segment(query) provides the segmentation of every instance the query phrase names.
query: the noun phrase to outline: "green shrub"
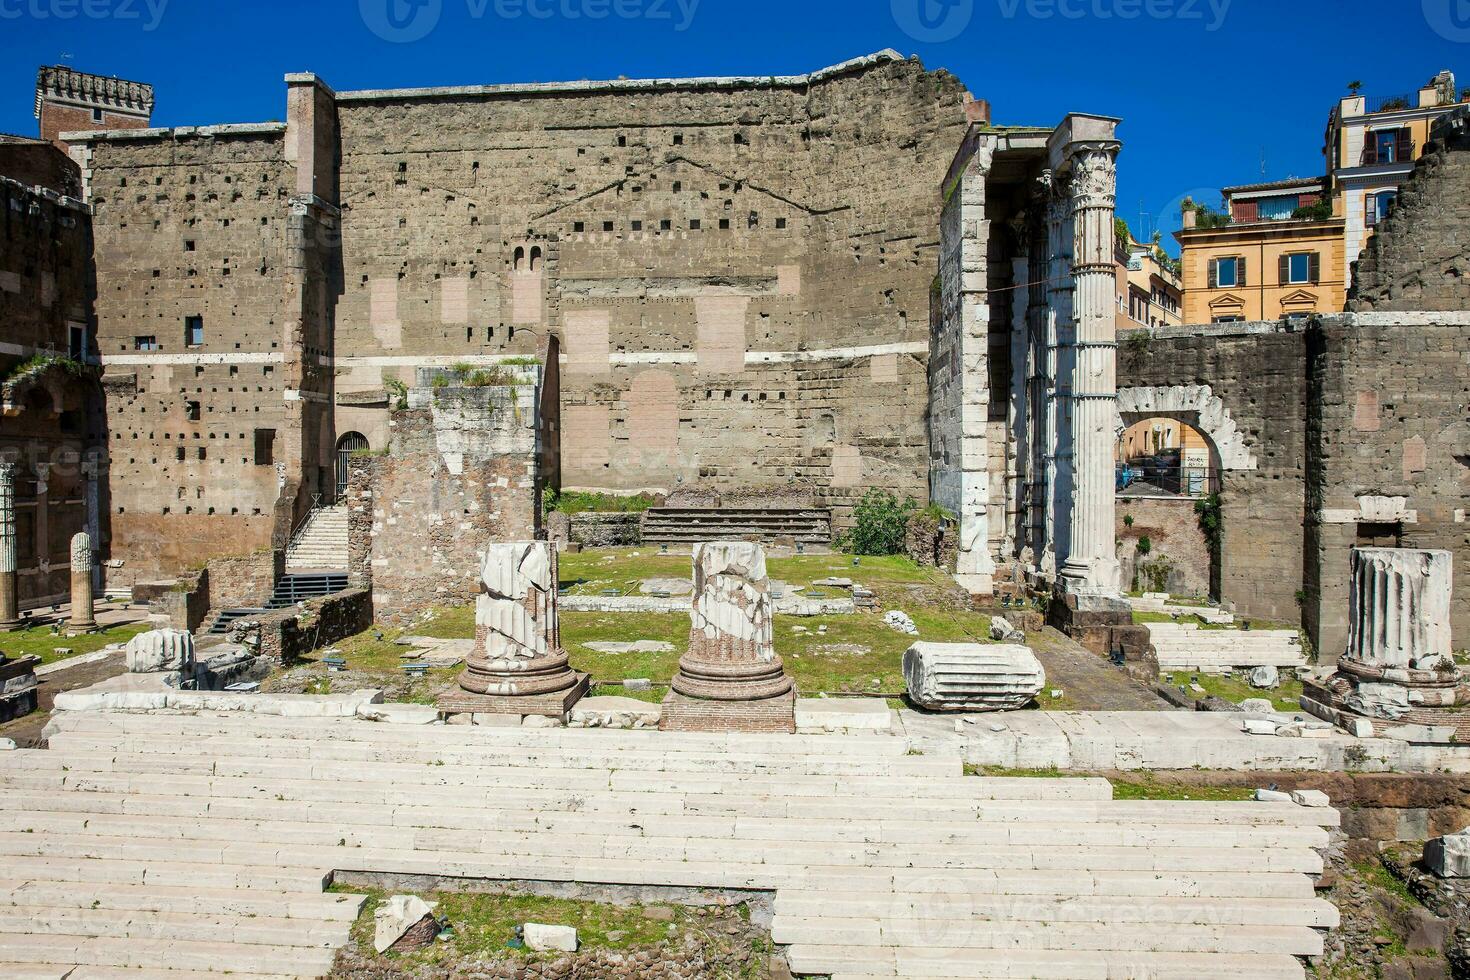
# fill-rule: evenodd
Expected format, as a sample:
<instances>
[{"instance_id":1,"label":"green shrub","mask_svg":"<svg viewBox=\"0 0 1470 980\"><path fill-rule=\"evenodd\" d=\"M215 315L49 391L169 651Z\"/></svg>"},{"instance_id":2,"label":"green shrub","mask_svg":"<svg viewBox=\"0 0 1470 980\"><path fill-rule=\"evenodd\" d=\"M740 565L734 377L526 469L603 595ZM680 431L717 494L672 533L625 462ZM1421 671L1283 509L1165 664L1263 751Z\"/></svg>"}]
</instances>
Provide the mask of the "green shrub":
<instances>
[{"instance_id":1,"label":"green shrub","mask_svg":"<svg viewBox=\"0 0 1470 980\"><path fill-rule=\"evenodd\" d=\"M842 536L842 546L854 554L876 556L899 554L903 552L907 523L918 507L912 497L901 503L892 493L874 488L869 490L853 512L854 526Z\"/></svg>"}]
</instances>

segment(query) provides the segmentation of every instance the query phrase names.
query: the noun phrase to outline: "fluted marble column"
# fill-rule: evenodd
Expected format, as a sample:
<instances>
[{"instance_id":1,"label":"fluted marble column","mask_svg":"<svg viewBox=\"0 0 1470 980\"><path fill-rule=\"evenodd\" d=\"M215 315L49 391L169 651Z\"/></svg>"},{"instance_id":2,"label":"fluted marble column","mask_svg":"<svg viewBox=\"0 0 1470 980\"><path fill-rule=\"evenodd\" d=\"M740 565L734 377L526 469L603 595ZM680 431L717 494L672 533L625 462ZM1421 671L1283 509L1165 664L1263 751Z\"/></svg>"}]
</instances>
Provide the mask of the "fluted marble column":
<instances>
[{"instance_id":1,"label":"fluted marble column","mask_svg":"<svg viewBox=\"0 0 1470 980\"><path fill-rule=\"evenodd\" d=\"M1043 575L1054 576L1065 553L1057 539L1063 517L1060 496L1064 482L1062 468L1065 393L1062 389L1062 346L1065 323L1071 314L1071 287L1068 281L1068 259L1065 246L1067 207L1065 178L1049 170L1042 179L1049 192L1046 214L1047 233L1048 307L1046 312L1043 384L1046 397L1043 440L1044 498L1044 546L1038 558Z\"/></svg>"},{"instance_id":2,"label":"fluted marble column","mask_svg":"<svg viewBox=\"0 0 1470 980\"><path fill-rule=\"evenodd\" d=\"M0 460L0 630L14 630L19 624L17 587L18 555L17 526L15 504L15 464Z\"/></svg>"},{"instance_id":3,"label":"fluted marble column","mask_svg":"<svg viewBox=\"0 0 1470 980\"><path fill-rule=\"evenodd\" d=\"M774 648L773 623L774 605L771 598L764 551L760 544L748 542L712 542L696 545L693 554L693 595L691 641L671 685L674 691L687 697L723 701L755 701L785 696L793 690L793 684Z\"/></svg>"},{"instance_id":4,"label":"fluted marble column","mask_svg":"<svg viewBox=\"0 0 1470 980\"><path fill-rule=\"evenodd\" d=\"M480 594L477 600L475 645L459 681L461 689L476 694L514 698L560 693L574 689L582 679L571 669L567 652L561 647L557 603L559 583L556 550L546 541L489 544L482 564Z\"/></svg>"},{"instance_id":5,"label":"fluted marble column","mask_svg":"<svg viewBox=\"0 0 1470 980\"><path fill-rule=\"evenodd\" d=\"M70 633L91 632L96 628L93 577L94 556L90 535L84 531L74 535L71 544L71 617L67 628Z\"/></svg>"},{"instance_id":6,"label":"fluted marble column","mask_svg":"<svg viewBox=\"0 0 1470 980\"><path fill-rule=\"evenodd\" d=\"M1116 159L1121 145L1111 139L1070 143L1067 150L1071 166L1075 348L1071 390L1072 496L1069 549L1061 574L1071 590L1116 594L1119 589L1119 567L1116 556L1115 489L1116 402L1115 235Z\"/></svg>"},{"instance_id":7,"label":"fluted marble column","mask_svg":"<svg viewBox=\"0 0 1470 980\"><path fill-rule=\"evenodd\" d=\"M1384 548L1362 548L1352 551L1352 589L1350 597L1349 644L1345 659L1353 664L1382 671L1437 671L1443 666L1454 667L1451 634L1451 602L1454 561L1451 552Z\"/></svg>"}]
</instances>

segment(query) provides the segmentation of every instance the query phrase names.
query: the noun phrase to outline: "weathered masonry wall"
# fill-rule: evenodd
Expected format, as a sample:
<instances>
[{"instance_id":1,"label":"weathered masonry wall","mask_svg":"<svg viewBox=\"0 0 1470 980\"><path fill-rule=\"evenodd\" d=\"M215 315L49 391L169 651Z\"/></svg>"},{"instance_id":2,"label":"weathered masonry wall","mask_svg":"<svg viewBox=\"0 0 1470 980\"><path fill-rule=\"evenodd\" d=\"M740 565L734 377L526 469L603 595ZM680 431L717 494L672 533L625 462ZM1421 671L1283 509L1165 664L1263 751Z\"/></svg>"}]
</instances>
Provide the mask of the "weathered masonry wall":
<instances>
[{"instance_id":1,"label":"weathered masonry wall","mask_svg":"<svg viewBox=\"0 0 1470 980\"><path fill-rule=\"evenodd\" d=\"M80 202L0 178L0 460L15 464L15 519L17 540L17 598L23 610L69 598L70 540L77 531L90 530L94 541L101 539L98 469L103 432L99 395L88 342L92 325L91 218ZM47 366L33 359L40 355L65 358L67 363Z\"/></svg>"},{"instance_id":2,"label":"weathered masonry wall","mask_svg":"<svg viewBox=\"0 0 1470 980\"><path fill-rule=\"evenodd\" d=\"M355 458L348 492L350 569L354 586L371 587L378 619L389 622L407 622L431 606L464 605L478 594L480 559L489 541L527 541L536 538L540 495L536 449L537 438L536 385L510 387L411 389L407 408L392 413L390 444L384 454Z\"/></svg>"},{"instance_id":3,"label":"weathered masonry wall","mask_svg":"<svg viewBox=\"0 0 1470 980\"><path fill-rule=\"evenodd\" d=\"M936 250L935 191L965 124L964 91L956 80L889 53L809 77L670 81L339 94L345 290L336 313L338 398L410 378L413 367L532 354L548 331L562 337L562 485L603 490L750 489L808 482L841 511L870 484L924 498L927 449L921 406L926 399L927 301Z\"/></svg>"},{"instance_id":4,"label":"weathered masonry wall","mask_svg":"<svg viewBox=\"0 0 1470 980\"><path fill-rule=\"evenodd\" d=\"M1470 525L1467 521L1467 497L1470 493L1470 425L1464 412L1470 401L1470 313L1365 313L1322 318L1310 337L1309 471L1306 537L1308 568L1305 617L1323 655L1334 659L1346 649L1351 549L1359 544L1449 550L1455 553L1453 627L1458 646L1470 632Z\"/></svg>"},{"instance_id":5,"label":"weathered masonry wall","mask_svg":"<svg viewBox=\"0 0 1470 980\"><path fill-rule=\"evenodd\" d=\"M1173 417L1200 430L1211 443L1212 458L1220 462L1223 539L1217 566L1221 596L1246 617L1293 622L1301 617L1296 595L1303 582L1302 525L1305 511L1306 445L1306 347L1304 331L1277 324L1233 324L1169 328L1137 333L1119 350L1118 385L1124 422L1137 421L1126 412L1144 405L1138 417ZM1136 401L1128 389L1153 389L1152 400Z\"/></svg>"},{"instance_id":6,"label":"weathered masonry wall","mask_svg":"<svg viewBox=\"0 0 1470 980\"><path fill-rule=\"evenodd\" d=\"M1435 124L1433 143L1416 164L1415 173L1404 185L1387 219L1380 224L1358 264L1348 309L1358 311L1460 311L1470 309L1470 243L1464 234L1470 220L1470 156L1470 114L1462 110Z\"/></svg>"},{"instance_id":7,"label":"weathered masonry wall","mask_svg":"<svg viewBox=\"0 0 1470 980\"><path fill-rule=\"evenodd\" d=\"M311 76L289 76L286 123L67 135L96 215L97 343L105 370L115 584L123 586L173 575L215 557L281 549L313 498L331 492L334 439L330 406L332 323L341 281L335 182L335 117L328 90Z\"/></svg>"}]
</instances>

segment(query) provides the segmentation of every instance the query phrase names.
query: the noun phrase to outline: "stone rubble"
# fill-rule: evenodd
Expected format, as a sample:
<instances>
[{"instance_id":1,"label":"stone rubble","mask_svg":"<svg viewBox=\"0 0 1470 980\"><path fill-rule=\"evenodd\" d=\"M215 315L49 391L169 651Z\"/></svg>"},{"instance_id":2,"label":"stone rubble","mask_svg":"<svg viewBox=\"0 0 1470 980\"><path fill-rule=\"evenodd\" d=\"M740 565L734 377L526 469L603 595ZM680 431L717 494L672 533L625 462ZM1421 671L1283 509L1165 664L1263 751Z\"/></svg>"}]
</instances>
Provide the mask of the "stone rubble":
<instances>
[{"instance_id":1,"label":"stone rubble","mask_svg":"<svg viewBox=\"0 0 1470 980\"><path fill-rule=\"evenodd\" d=\"M374 912L374 948L380 954L394 948L411 930L420 931L419 927L426 926L422 931L428 931L426 923L433 922L433 927L427 941L431 942L440 929L433 914L436 907L413 895L397 895L391 897ZM417 941L408 948L420 948L428 943Z\"/></svg>"}]
</instances>

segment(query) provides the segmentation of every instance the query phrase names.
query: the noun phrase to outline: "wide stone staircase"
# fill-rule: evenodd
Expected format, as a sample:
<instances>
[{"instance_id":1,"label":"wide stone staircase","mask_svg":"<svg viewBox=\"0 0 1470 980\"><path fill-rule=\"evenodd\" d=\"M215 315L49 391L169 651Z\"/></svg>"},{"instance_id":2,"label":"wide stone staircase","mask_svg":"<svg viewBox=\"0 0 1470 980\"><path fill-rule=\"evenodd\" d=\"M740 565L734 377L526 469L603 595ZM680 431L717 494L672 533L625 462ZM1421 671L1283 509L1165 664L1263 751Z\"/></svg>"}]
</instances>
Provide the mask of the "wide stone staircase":
<instances>
[{"instance_id":1,"label":"wide stone staircase","mask_svg":"<svg viewBox=\"0 0 1470 980\"><path fill-rule=\"evenodd\" d=\"M1288 804L1115 801L1103 779L966 778L957 755L911 755L907 739L881 736L769 736L385 725L356 720L271 717L257 714L138 714L62 710L55 716L49 751L0 752L0 976L73 980L318 977L327 972L361 899L322 891L340 872L774 892L774 941L786 947L793 973L851 980L902 978L1302 978L1301 956L1319 954L1337 909L1315 897L1313 880L1338 813Z\"/></svg>"},{"instance_id":2,"label":"wide stone staircase","mask_svg":"<svg viewBox=\"0 0 1470 980\"><path fill-rule=\"evenodd\" d=\"M303 573L336 571L345 573L348 567L348 515L345 505L319 507L313 509L287 550L286 571L289 576Z\"/></svg>"},{"instance_id":3,"label":"wide stone staircase","mask_svg":"<svg viewBox=\"0 0 1470 980\"><path fill-rule=\"evenodd\" d=\"M1190 623L1149 623L1148 627L1157 652L1160 668L1165 671L1200 671L1208 673L1225 673L1237 668L1268 666L1289 669L1306 666L1306 652L1296 631L1278 630L1206 629Z\"/></svg>"},{"instance_id":4,"label":"wide stone staircase","mask_svg":"<svg viewBox=\"0 0 1470 980\"><path fill-rule=\"evenodd\" d=\"M641 523L641 538L647 544L691 544L712 540L740 540L754 538L769 544L785 537L803 544L830 545L832 538L832 521L830 508L653 508L644 513Z\"/></svg>"}]
</instances>

